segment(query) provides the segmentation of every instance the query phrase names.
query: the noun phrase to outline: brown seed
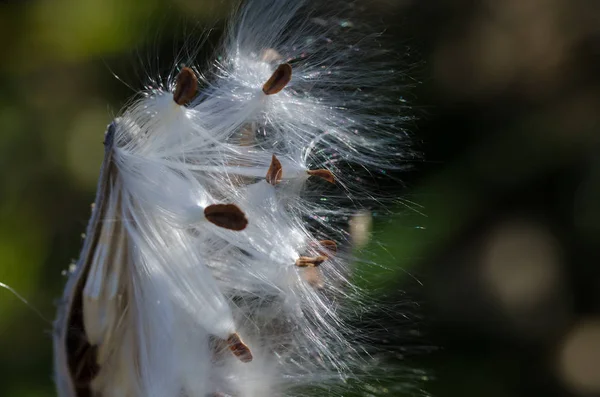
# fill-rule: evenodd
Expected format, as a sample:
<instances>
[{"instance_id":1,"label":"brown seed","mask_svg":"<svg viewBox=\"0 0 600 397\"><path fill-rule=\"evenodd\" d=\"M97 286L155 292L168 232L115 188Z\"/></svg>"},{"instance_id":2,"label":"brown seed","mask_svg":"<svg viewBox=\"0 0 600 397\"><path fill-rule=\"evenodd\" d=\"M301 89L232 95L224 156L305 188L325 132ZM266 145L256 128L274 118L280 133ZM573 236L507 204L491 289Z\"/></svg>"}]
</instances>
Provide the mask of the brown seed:
<instances>
[{"instance_id":1,"label":"brown seed","mask_svg":"<svg viewBox=\"0 0 600 397\"><path fill-rule=\"evenodd\" d=\"M276 94L282 90L289 82L292 76L292 69L291 65L286 63L287 64L280 64L269 79L263 86L262 91L267 95L271 95Z\"/></svg>"},{"instance_id":2,"label":"brown seed","mask_svg":"<svg viewBox=\"0 0 600 397\"><path fill-rule=\"evenodd\" d=\"M253 357L251 352L248 346L242 341L240 337L237 333L233 333L228 337L227 342L231 351L240 361L244 362L248 362L252 361Z\"/></svg>"},{"instance_id":3,"label":"brown seed","mask_svg":"<svg viewBox=\"0 0 600 397\"><path fill-rule=\"evenodd\" d=\"M328 258L325 256L321 256L311 257L301 256L295 262L296 266L301 267L314 267L318 266L324 262Z\"/></svg>"},{"instance_id":4,"label":"brown seed","mask_svg":"<svg viewBox=\"0 0 600 397\"><path fill-rule=\"evenodd\" d=\"M241 129L239 142L240 146L252 146L255 142L256 138L256 134L255 132L257 128L255 123L247 123Z\"/></svg>"},{"instance_id":5,"label":"brown seed","mask_svg":"<svg viewBox=\"0 0 600 397\"><path fill-rule=\"evenodd\" d=\"M261 60L265 62L274 62L280 60L281 60L282 56L275 49L271 48L266 48L268 49L264 49L261 53Z\"/></svg>"},{"instance_id":6,"label":"brown seed","mask_svg":"<svg viewBox=\"0 0 600 397\"><path fill-rule=\"evenodd\" d=\"M280 162L274 154L273 154L271 163L266 175L266 182L274 186L278 184L282 179L282 166Z\"/></svg>"},{"instance_id":7,"label":"brown seed","mask_svg":"<svg viewBox=\"0 0 600 397\"><path fill-rule=\"evenodd\" d=\"M333 256L334 256L337 251L337 245L334 241L330 240L323 240L316 244L311 244L313 245L320 255L325 256L329 258Z\"/></svg>"},{"instance_id":8,"label":"brown seed","mask_svg":"<svg viewBox=\"0 0 600 397\"><path fill-rule=\"evenodd\" d=\"M321 178L325 180L330 183L335 184L335 179L333 174L331 171L324 169L319 169L317 170L308 170L307 173L312 176L316 176Z\"/></svg>"},{"instance_id":9,"label":"brown seed","mask_svg":"<svg viewBox=\"0 0 600 397\"><path fill-rule=\"evenodd\" d=\"M188 67L184 67L177 76L176 81L176 86L175 90L173 94L173 99L177 104L182 106L190 102L196 95L198 84L196 76L192 69Z\"/></svg>"},{"instance_id":10,"label":"brown seed","mask_svg":"<svg viewBox=\"0 0 600 397\"><path fill-rule=\"evenodd\" d=\"M208 221L220 227L231 230L238 231L244 230L248 223L248 221L243 211L237 206L233 204L213 204L205 208L204 213L205 216Z\"/></svg>"},{"instance_id":11,"label":"brown seed","mask_svg":"<svg viewBox=\"0 0 600 397\"><path fill-rule=\"evenodd\" d=\"M365 246L369 242L371 233L372 225L372 216L370 212L366 210L362 210L353 215L349 223L349 230L352 243L355 249L359 249Z\"/></svg>"},{"instance_id":12,"label":"brown seed","mask_svg":"<svg viewBox=\"0 0 600 397\"><path fill-rule=\"evenodd\" d=\"M238 144L243 147L248 146L254 146L256 139L256 132L257 128L256 122L248 122L243 125L236 137L238 140ZM248 185L255 182L255 178L232 173L229 176L231 183L236 186ZM243 159L233 160L233 159L227 162L227 166L237 166L246 167L249 165Z\"/></svg>"},{"instance_id":13,"label":"brown seed","mask_svg":"<svg viewBox=\"0 0 600 397\"><path fill-rule=\"evenodd\" d=\"M303 272L303 277L313 288L317 289L321 289L325 286L321 269L317 267L306 267Z\"/></svg>"}]
</instances>

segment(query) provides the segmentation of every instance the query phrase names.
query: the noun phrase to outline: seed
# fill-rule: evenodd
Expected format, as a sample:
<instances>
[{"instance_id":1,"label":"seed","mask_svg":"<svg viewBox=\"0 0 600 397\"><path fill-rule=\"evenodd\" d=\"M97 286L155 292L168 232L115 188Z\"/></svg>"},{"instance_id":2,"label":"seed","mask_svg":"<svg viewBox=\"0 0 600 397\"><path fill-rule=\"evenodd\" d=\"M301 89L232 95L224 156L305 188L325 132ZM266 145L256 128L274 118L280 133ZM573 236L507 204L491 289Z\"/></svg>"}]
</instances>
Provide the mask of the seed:
<instances>
[{"instance_id":1,"label":"seed","mask_svg":"<svg viewBox=\"0 0 600 397\"><path fill-rule=\"evenodd\" d=\"M266 175L266 182L274 186L278 184L282 179L282 166L280 162L274 154L273 154L271 163Z\"/></svg>"},{"instance_id":2,"label":"seed","mask_svg":"<svg viewBox=\"0 0 600 397\"><path fill-rule=\"evenodd\" d=\"M257 128L254 122L250 123L246 123L241 129L239 141L240 146L252 146L255 142L256 136L255 132Z\"/></svg>"},{"instance_id":3,"label":"seed","mask_svg":"<svg viewBox=\"0 0 600 397\"><path fill-rule=\"evenodd\" d=\"M314 267L318 266L324 262L328 258L325 256L321 256L311 257L301 256L295 262L296 266L301 267Z\"/></svg>"},{"instance_id":4,"label":"seed","mask_svg":"<svg viewBox=\"0 0 600 397\"><path fill-rule=\"evenodd\" d=\"M292 76L292 69L291 65L286 63L287 64L280 64L269 79L263 86L262 91L267 95L271 95L276 94L282 90L289 82Z\"/></svg>"},{"instance_id":5,"label":"seed","mask_svg":"<svg viewBox=\"0 0 600 397\"><path fill-rule=\"evenodd\" d=\"M304 270L303 277L313 288L318 289L323 289L325 285L320 267L306 267Z\"/></svg>"},{"instance_id":6,"label":"seed","mask_svg":"<svg viewBox=\"0 0 600 397\"><path fill-rule=\"evenodd\" d=\"M233 204L213 204L205 208L204 213L205 216L208 221L220 227L235 231L240 231L245 229L248 223L248 221L243 211L237 206Z\"/></svg>"},{"instance_id":7,"label":"seed","mask_svg":"<svg viewBox=\"0 0 600 397\"><path fill-rule=\"evenodd\" d=\"M231 351L240 361L245 362L251 362L253 358L252 354L248 346L242 341L240 337L237 333L233 333L228 337L227 342Z\"/></svg>"},{"instance_id":8,"label":"seed","mask_svg":"<svg viewBox=\"0 0 600 397\"><path fill-rule=\"evenodd\" d=\"M330 240L323 240L318 243L319 244L314 244L315 248L318 252L320 255L325 256L329 258L333 256L334 256L337 251L337 245L334 241Z\"/></svg>"},{"instance_id":9,"label":"seed","mask_svg":"<svg viewBox=\"0 0 600 397\"><path fill-rule=\"evenodd\" d=\"M274 62L280 60L281 60L282 56L275 49L271 48L266 48L268 49L264 49L261 53L261 60L265 62Z\"/></svg>"},{"instance_id":10,"label":"seed","mask_svg":"<svg viewBox=\"0 0 600 397\"><path fill-rule=\"evenodd\" d=\"M319 169L317 170L308 170L307 173L312 176L316 176L321 178L325 180L330 183L335 184L335 179L333 174L331 171L324 169Z\"/></svg>"},{"instance_id":11,"label":"seed","mask_svg":"<svg viewBox=\"0 0 600 397\"><path fill-rule=\"evenodd\" d=\"M192 69L188 67L184 67L177 76L176 81L176 87L173 96L174 101L179 105L183 106L190 102L196 95L198 84L196 76Z\"/></svg>"}]
</instances>

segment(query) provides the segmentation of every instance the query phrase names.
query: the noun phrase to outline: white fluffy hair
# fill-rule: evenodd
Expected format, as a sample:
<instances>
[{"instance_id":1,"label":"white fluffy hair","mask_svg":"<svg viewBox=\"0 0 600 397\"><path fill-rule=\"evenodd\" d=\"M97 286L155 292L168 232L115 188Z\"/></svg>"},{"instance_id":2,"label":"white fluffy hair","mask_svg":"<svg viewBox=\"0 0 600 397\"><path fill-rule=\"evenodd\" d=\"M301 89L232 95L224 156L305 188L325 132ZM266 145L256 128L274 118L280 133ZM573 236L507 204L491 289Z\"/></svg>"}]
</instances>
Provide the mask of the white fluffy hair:
<instances>
[{"instance_id":1,"label":"white fluffy hair","mask_svg":"<svg viewBox=\"0 0 600 397\"><path fill-rule=\"evenodd\" d=\"M366 197L376 199L348 170L354 168L387 169L400 167L406 155L402 112L392 83L395 71L378 59L383 53L371 36L360 36L335 16L317 15L310 0L249 0L236 12L211 73L199 74L188 68L177 68L164 87L152 87L111 124L106 135L106 155L95 208L79 263L65 294L66 323L56 322L56 365L68 367L72 381L57 379L60 395L112 397L301 396L316 388L330 395L343 395L343 385L373 365L361 341L367 339L345 321L345 313L361 310L361 292L350 281L351 250L345 224ZM196 95L196 75L200 80L200 92Z\"/></svg>"}]
</instances>

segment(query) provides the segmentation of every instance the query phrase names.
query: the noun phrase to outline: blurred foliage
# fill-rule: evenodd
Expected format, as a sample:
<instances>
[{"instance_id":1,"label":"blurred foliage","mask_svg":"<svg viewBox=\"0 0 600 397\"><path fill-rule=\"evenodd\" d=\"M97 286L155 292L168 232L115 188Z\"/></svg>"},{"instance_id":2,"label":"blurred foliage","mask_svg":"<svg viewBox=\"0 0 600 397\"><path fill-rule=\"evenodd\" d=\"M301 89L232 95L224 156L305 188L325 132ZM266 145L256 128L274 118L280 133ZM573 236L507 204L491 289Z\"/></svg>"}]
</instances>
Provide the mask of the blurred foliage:
<instances>
[{"instance_id":1,"label":"blurred foliage","mask_svg":"<svg viewBox=\"0 0 600 397\"><path fill-rule=\"evenodd\" d=\"M406 95L418 120L410 129L425 160L399 176L405 182L395 215L375 213L373 238L365 255L383 265L381 272L362 276L384 281L386 299L401 306L406 301L411 320L399 314L389 321L389 343L403 346L410 366L426 369L433 377L424 387L435 396L600 396L600 266L600 166L598 130L600 122L600 3L590 0L362 0L372 11L374 24L383 24L397 52L408 59L406 75L421 83ZM4 46L0 54L0 281L13 287L46 316L43 320L8 291L0 290L0 396L39 397L55 395L51 377L51 322L55 303L66 280L61 273L78 254L103 153L102 134L109 121L148 79L169 71L170 61L182 42L200 43L204 29L217 26L231 6L219 0L27 0L0 2L0 31ZM415 378L427 378L420 372L412 373Z\"/></svg>"}]
</instances>

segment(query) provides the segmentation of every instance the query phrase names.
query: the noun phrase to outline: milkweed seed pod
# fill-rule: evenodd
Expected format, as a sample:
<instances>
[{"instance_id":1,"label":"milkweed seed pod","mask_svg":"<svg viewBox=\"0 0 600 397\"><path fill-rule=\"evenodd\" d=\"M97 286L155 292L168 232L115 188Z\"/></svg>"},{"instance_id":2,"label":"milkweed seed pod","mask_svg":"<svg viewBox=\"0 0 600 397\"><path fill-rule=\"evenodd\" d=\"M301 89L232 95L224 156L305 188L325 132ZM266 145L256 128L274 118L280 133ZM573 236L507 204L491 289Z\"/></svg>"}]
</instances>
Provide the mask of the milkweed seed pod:
<instances>
[{"instance_id":1,"label":"milkweed seed pod","mask_svg":"<svg viewBox=\"0 0 600 397\"><path fill-rule=\"evenodd\" d=\"M376 50L360 34L348 35L336 17L316 17L310 1L250 0L240 8L220 49L213 70L199 76L191 67L178 67L165 86L153 87L109 125L105 138L105 153L97 194L80 259L67 284L54 330L56 381L60 397L109 397L302 396L306 387L327 390L327 395L342 395L343 384L374 366L363 343L367 338L345 322L345 313L362 310L359 289L351 283L348 219L367 198L377 199L376 194L365 189L348 169L388 169L400 166L404 152L401 111L388 91L394 75L388 64L378 63Z\"/></svg>"}]
</instances>

